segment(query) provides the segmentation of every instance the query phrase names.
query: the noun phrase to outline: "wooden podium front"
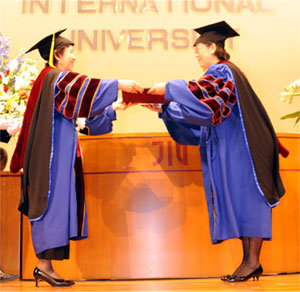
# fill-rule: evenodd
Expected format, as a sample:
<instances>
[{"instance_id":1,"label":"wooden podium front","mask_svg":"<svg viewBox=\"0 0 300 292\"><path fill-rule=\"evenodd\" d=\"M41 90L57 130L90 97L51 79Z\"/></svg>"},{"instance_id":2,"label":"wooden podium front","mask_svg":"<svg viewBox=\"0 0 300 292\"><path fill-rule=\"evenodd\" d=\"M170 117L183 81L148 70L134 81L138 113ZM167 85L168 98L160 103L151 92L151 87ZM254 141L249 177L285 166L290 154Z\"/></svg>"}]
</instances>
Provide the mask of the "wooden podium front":
<instances>
[{"instance_id":1,"label":"wooden podium front","mask_svg":"<svg viewBox=\"0 0 300 292\"><path fill-rule=\"evenodd\" d=\"M20 221L21 215L18 211L18 205L20 197L21 183L21 177L20 173L14 174L7 172L1 171L0 174L0 269L8 274L14 274L20 276L20 260L21 256L20 249L21 219Z\"/></svg>"},{"instance_id":2,"label":"wooden podium front","mask_svg":"<svg viewBox=\"0 0 300 292\"><path fill-rule=\"evenodd\" d=\"M200 155L198 147L177 145L167 134L112 134L95 137L80 136L80 141L83 151L83 157L89 230L89 239L71 243L70 261L54 262L55 268L62 277L76 279L129 279L152 278L186 278L206 276L217 276L233 272L241 260L242 254L241 244L238 239L226 241L217 245L211 244L208 226L208 217L202 178ZM299 147L300 135L279 135L280 140L291 152L289 158L280 160L281 173L287 192L280 205L273 210L273 241L264 243L261 258L261 262L266 273L299 272ZM37 262L31 242L29 224L25 216L23 223L22 264L22 279L32 279L32 272Z\"/></svg>"}]
</instances>

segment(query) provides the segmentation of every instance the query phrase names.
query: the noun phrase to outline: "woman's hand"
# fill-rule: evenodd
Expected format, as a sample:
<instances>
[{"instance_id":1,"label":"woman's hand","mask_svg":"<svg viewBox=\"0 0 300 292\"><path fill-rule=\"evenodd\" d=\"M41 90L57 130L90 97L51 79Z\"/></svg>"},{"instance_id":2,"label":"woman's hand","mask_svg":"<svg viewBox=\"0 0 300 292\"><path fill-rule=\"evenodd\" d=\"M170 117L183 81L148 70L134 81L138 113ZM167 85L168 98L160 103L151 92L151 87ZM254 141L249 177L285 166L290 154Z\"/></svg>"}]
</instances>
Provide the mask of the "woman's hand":
<instances>
[{"instance_id":1,"label":"woman's hand","mask_svg":"<svg viewBox=\"0 0 300 292\"><path fill-rule=\"evenodd\" d=\"M85 128L86 124L86 118L77 118L76 123L77 127L76 128L77 131L83 130Z\"/></svg>"},{"instance_id":2,"label":"woman's hand","mask_svg":"<svg viewBox=\"0 0 300 292\"><path fill-rule=\"evenodd\" d=\"M9 126L7 129L8 134L12 136L13 135L20 131L21 129L22 123L17 121L12 124L14 125Z\"/></svg>"},{"instance_id":3,"label":"woman's hand","mask_svg":"<svg viewBox=\"0 0 300 292\"><path fill-rule=\"evenodd\" d=\"M22 120L17 118L16 119L12 119L8 120L2 119L0 121L0 128L1 130L5 130L7 131L10 136L11 134L11 136L15 134L21 130L22 122Z\"/></svg>"},{"instance_id":4,"label":"woman's hand","mask_svg":"<svg viewBox=\"0 0 300 292\"><path fill-rule=\"evenodd\" d=\"M115 102L112 103L112 107L114 111L121 110L125 110L130 107L136 105L136 103L125 103L122 98L117 99Z\"/></svg>"},{"instance_id":5,"label":"woman's hand","mask_svg":"<svg viewBox=\"0 0 300 292\"><path fill-rule=\"evenodd\" d=\"M156 112L161 113L162 113L162 109L161 104L143 104L142 106Z\"/></svg>"},{"instance_id":6,"label":"woman's hand","mask_svg":"<svg viewBox=\"0 0 300 292\"><path fill-rule=\"evenodd\" d=\"M143 88L134 80L118 80L118 88L123 91L131 93L141 93L143 92Z\"/></svg>"},{"instance_id":7,"label":"woman's hand","mask_svg":"<svg viewBox=\"0 0 300 292\"><path fill-rule=\"evenodd\" d=\"M160 83L155 83L153 87L150 90L149 89L147 93L151 94L164 95L165 95L165 92L166 82L162 82Z\"/></svg>"},{"instance_id":8,"label":"woman's hand","mask_svg":"<svg viewBox=\"0 0 300 292\"><path fill-rule=\"evenodd\" d=\"M8 120L4 119L0 119L0 130L6 130L10 127L14 126L14 123L12 119Z\"/></svg>"}]
</instances>

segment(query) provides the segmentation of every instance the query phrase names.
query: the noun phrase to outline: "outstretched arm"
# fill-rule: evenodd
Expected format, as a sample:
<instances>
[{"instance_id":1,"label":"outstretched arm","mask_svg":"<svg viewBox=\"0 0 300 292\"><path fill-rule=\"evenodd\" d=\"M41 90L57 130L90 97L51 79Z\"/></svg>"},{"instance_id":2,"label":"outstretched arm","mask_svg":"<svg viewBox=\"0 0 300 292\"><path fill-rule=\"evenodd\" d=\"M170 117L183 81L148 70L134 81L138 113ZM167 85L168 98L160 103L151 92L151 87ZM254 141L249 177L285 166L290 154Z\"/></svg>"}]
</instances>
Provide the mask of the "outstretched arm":
<instances>
[{"instance_id":1,"label":"outstretched arm","mask_svg":"<svg viewBox=\"0 0 300 292\"><path fill-rule=\"evenodd\" d=\"M186 123L201 126L215 126L219 124L227 117L231 114L231 110L237 101L234 89L235 88L232 74L228 67L223 64L217 64L210 67L210 69L197 82L195 80L188 82L182 79L170 81L166 83L157 83L150 89L149 93L158 94L164 94L167 102L175 101L178 104L175 112L172 107L168 108L165 118L174 121Z\"/></svg>"},{"instance_id":2,"label":"outstretched arm","mask_svg":"<svg viewBox=\"0 0 300 292\"><path fill-rule=\"evenodd\" d=\"M111 105L117 98L119 89L129 92L138 92L141 88L136 81L129 80L105 79L100 79L90 78L85 75L73 72L61 72L55 84L55 89L54 93L55 99L55 109L69 119L80 117L90 118L101 114L107 106Z\"/></svg>"}]
</instances>

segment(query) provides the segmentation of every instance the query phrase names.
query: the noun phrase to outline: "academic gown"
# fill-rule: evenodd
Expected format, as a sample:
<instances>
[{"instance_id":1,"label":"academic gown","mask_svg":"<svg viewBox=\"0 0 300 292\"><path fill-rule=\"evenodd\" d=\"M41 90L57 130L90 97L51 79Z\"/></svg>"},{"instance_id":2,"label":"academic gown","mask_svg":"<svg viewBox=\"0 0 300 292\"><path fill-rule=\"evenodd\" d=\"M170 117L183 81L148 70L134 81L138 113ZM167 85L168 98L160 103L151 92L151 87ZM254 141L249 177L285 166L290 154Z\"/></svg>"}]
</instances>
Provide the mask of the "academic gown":
<instances>
[{"instance_id":1,"label":"academic gown","mask_svg":"<svg viewBox=\"0 0 300 292\"><path fill-rule=\"evenodd\" d=\"M223 62L211 66L198 81L173 80L167 83L166 87L165 100L171 103L162 106L163 111L159 116L164 122L172 138L179 144L200 145L201 160L204 186L208 210L210 231L212 243L218 243L230 238L253 237L261 237L267 240L271 240L272 230L271 208L278 204L280 197L285 193L279 174L277 139L271 124L264 109L243 73L234 64L227 62Z\"/></svg>"},{"instance_id":2,"label":"academic gown","mask_svg":"<svg viewBox=\"0 0 300 292\"><path fill-rule=\"evenodd\" d=\"M78 140L76 129L76 117L86 117L86 131L91 135L97 135L107 133L112 130L112 122L115 118L115 114L110 105L116 100L118 93L118 81L114 79L95 79L73 72L62 72L53 68L45 74L37 100L31 121L24 154L23 173L23 186L19 209L24 214L28 216L31 223L31 230L34 249L37 254L49 249L68 245L70 239L75 240L86 238L88 234L85 200L76 193L74 167L77 150Z\"/></svg>"}]
</instances>

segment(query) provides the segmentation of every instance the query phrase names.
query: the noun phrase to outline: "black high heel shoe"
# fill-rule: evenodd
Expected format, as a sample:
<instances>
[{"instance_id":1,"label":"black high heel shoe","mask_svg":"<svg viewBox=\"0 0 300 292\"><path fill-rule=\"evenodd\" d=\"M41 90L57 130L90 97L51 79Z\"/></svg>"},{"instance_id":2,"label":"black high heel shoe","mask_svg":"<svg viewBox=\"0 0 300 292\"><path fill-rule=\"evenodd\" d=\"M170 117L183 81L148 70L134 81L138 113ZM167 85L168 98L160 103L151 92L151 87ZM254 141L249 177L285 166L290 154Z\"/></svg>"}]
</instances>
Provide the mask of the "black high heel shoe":
<instances>
[{"instance_id":1,"label":"black high heel shoe","mask_svg":"<svg viewBox=\"0 0 300 292\"><path fill-rule=\"evenodd\" d=\"M229 278L231 278L231 275L227 275L225 276L221 276L220 280L221 279L223 281L228 281Z\"/></svg>"},{"instance_id":2,"label":"black high heel shoe","mask_svg":"<svg viewBox=\"0 0 300 292\"><path fill-rule=\"evenodd\" d=\"M75 283L75 282L71 280L57 279L42 271L38 268L36 267L33 272L33 275L35 279L36 283L36 287L40 287L39 286L38 284L39 280L43 280L47 282L52 286L59 286L61 287L74 285Z\"/></svg>"},{"instance_id":3,"label":"black high heel shoe","mask_svg":"<svg viewBox=\"0 0 300 292\"><path fill-rule=\"evenodd\" d=\"M240 282L247 281L251 278L253 278L253 281L255 281L255 278L258 282L260 276L263 274L263 269L261 265L260 266L248 275L243 277L230 277L226 280L229 282Z\"/></svg>"}]
</instances>

